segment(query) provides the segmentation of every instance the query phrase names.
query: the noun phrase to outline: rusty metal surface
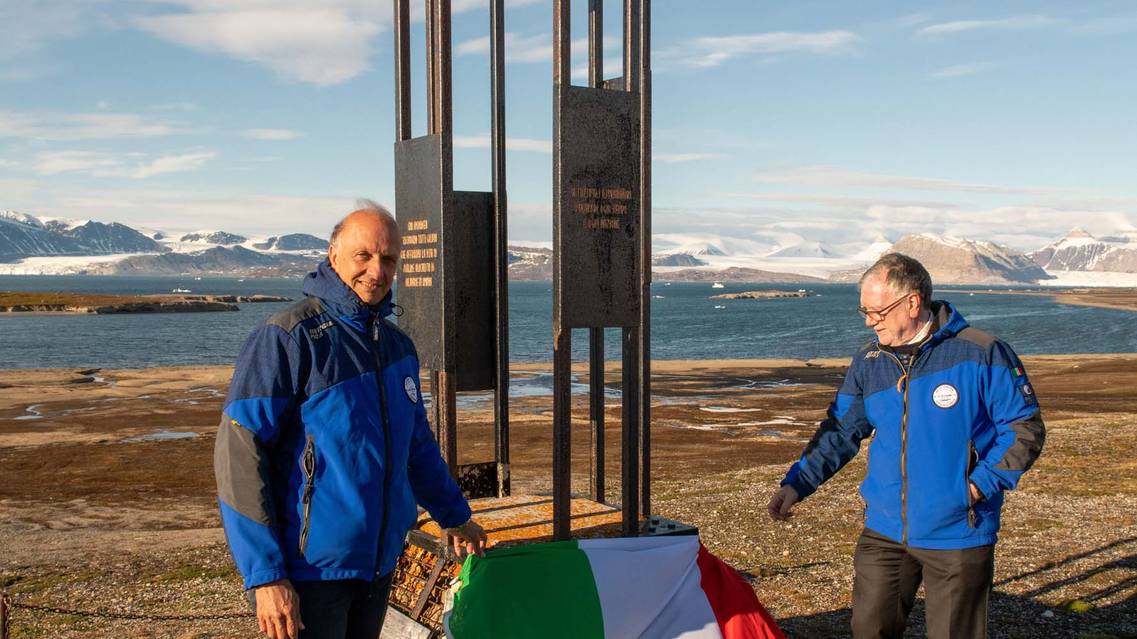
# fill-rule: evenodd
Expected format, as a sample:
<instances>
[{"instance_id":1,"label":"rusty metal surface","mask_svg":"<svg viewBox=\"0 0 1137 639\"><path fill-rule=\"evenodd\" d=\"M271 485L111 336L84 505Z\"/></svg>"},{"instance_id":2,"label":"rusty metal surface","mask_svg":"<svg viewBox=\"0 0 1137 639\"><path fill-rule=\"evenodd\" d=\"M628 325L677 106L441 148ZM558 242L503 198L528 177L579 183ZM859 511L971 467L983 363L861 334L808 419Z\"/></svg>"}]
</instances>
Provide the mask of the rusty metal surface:
<instances>
[{"instance_id":1,"label":"rusty metal surface","mask_svg":"<svg viewBox=\"0 0 1137 639\"><path fill-rule=\"evenodd\" d=\"M625 328L622 332L623 337L622 398L622 444L621 451L622 475L623 533L628 536L634 536L639 531L639 505L640 421L639 417L640 401L639 369L640 363L639 340L639 328Z\"/></svg>"},{"instance_id":2,"label":"rusty metal surface","mask_svg":"<svg viewBox=\"0 0 1137 639\"><path fill-rule=\"evenodd\" d=\"M458 465L456 481L468 499L477 499L501 496L503 491L508 495L510 478L508 465L498 462L484 462Z\"/></svg>"},{"instance_id":3,"label":"rusty metal surface","mask_svg":"<svg viewBox=\"0 0 1137 639\"><path fill-rule=\"evenodd\" d=\"M634 326L640 322L639 187L639 109L635 94L593 88L558 85L554 87L554 232L554 312L566 327Z\"/></svg>"},{"instance_id":4,"label":"rusty metal surface","mask_svg":"<svg viewBox=\"0 0 1137 639\"><path fill-rule=\"evenodd\" d=\"M590 358L589 369L590 382L589 399L590 430L592 447L590 459L591 469L590 492L594 500L602 503L606 501L605 490L605 392L604 328L589 329L590 338L589 349Z\"/></svg>"},{"instance_id":5,"label":"rusty metal surface","mask_svg":"<svg viewBox=\"0 0 1137 639\"><path fill-rule=\"evenodd\" d=\"M457 382L456 391L490 390L494 388L497 365L495 349L498 330L495 276L495 244L492 193L455 190L449 206L444 210L445 276L447 323L452 326L453 368Z\"/></svg>"},{"instance_id":6,"label":"rusty metal surface","mask_svg":"<svg viewBox=\"0 0 1137 639\"><path fill-rule=\"evenodd\" d=\"M640 255L652 256L651 205L652 128L651 48L651 0L636 0L640 3L639 16L642 26L638 29L640 118L642 135L640 141L640 211L641 215L640 234ZM639 371L640 399L640 441L639 448L641 453L640 504L640 515L646 518L651 515L651 323L651 270L649 262L642 262L640 271L641 291L640 347L641 365Z\"/></svg>"},{"instance_id":7,"label":"rusty metal surface","mask_svg":"<svg viewBox=\"0 0 1137 639\"><path fill-rule=\"evenodd\" d=\"M568 539L571 531L570 517L571 483L571 329L554 325L553 363L553 417L552 469L554 529L554 537L559 540Z\"/></svg>"},{"instance_id":8,"label":"rusty metal surface","mask_svg":"<svg viewBox=\"0 0 1137 639\"><path fill-rule=\"evenodd\" d=\"M490 545L545 541L553 539L552 500L549 496L513 495L508 497L472 500L470 504L473 511L473 516L486 531ZM572 536L576 538L620 536L620 509L586 499L572 499L569 503ZM418 529L437 538L441 532L436 522L424 513L419 519Z\"/></svg>"},{"instance_id":9,"label":"rusty metal surface","mask_svg":"<svg viewBox=\"0 0 1137 639\"><path fill-rule=\"evenodd\" d=\"M389 599L391 605L415 621L431 629L433 637L441 636L440 632L443 609L443 595L460 573L460 564L445 556L439 554L438 548L428 544L417 544L413 542L405 545L402 555L398 559L392 578L392 586Z\"/></svg>"},{"instance_id":10,"label":"rusty metal surface","mask_svg":"<svg viewBox=\"0 0 1137 639\"><path fill-rule=\"evenodd\" d=\"M491 56L491 103L492 119L491 128L492 182L494 233L494 292L496 331L494 346L496 363L494 385L495 459L506 468L503 477L499 472L498 497L510 494L508 471L510 458L509 451L509 389L510 385L509 360L508 267L508 216L506 180L505 47L504 0L490 0Z\"/></svg>"},{"instance_id":11,"label":"rusty metal surface","mask_svg":"<svg viewBox=\"0 0 1137 639\"><path fill-rule=\"evenodd\" d=\"M394 0L394 15L393 32L395 52L394 58L395 64L396 140L400 141L411 138L410 69L410 55L409 10L410 0Z\"/></svg>"}]
</instances>

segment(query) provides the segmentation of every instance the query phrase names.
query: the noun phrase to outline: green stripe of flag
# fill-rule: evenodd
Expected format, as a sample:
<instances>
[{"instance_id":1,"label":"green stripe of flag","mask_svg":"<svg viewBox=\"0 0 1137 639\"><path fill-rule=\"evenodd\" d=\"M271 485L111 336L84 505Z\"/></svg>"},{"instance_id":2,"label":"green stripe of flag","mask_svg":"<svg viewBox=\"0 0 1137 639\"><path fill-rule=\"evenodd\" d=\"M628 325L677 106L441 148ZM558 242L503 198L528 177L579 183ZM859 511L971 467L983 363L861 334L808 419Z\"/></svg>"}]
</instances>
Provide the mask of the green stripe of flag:
<instances>
[{"instance_id":1,"label":"green stripe of flag","mask_svg":"<svg viewBox=\"0 0 1137 639\"><path fill-rule=\"evenodd\" d=\"M493 562L471 556L464 563L460 576L462 586L455 595L453 610L447 624L451 637L486 637L492 627L495 638L506 639L537 636L558 639L604 639L603 616L594 576L588 557L573 540L490 550ZM522 592L532 607L516 606Z\"/></svg>"}]
</instances>

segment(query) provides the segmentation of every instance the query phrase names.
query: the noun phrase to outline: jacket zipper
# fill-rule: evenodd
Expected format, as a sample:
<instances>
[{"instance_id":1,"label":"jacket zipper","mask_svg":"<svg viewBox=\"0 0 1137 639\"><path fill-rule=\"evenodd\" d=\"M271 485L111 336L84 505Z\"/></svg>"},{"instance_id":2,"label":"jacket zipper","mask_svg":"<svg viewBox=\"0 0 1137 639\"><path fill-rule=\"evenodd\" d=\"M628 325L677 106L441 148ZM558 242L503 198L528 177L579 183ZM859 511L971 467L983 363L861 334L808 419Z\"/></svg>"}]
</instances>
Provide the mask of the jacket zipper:
<instances>
[{"instance_id":1,"label":"jacket zipper","mask_svg":"<svg viewBox=\"0 0 1137 639\"><path fill-rule=\"evenodd\" d=\"M907 545L908 533L907 503L908 489L907 462L906 456L907 452L908 394L910 383L910 375L922 353L918 352L914 355L911 363L906 369L896 354L880 349L891 357L901 369L902 375L898 383L903 385L903 403L901 431L901 450L900 467L902 484L901 503L902 534L901 543Z\"/></svg>"},{"instance_id":2,"label":"jacket zipper","mask_svg":"<svg viewBox=\"0 0 1137 639\"><path fill-rule=\"evenodd\" d=\"M305 485L302 497L303 513L303 518L299 541L299 552L302 557L305 553L310 527L312 494L314 489L315 469L315 454L314 439L312 435L308 435L302 459L302 470L305 476Z\"/></svg>"},{"instance_id":3,"label":"jacket zipper","mask_svg":"<svg viewBox=\"0 0 1137 639\"><path fill-rule=\"evenodd\" d=\"M978 455L973 442L969 440L968 451L968 462L966 466L964 481L966 496L968 507L968 521L969 527L973 529L977 527L977 516L974 503L972 503L969 477L970 473L973 469L973 464L977 464L978 459Z\"/></svg>"},{"instance_id":4,"label":"jacket zipper","mask_svg":"<svg viewBox=\"0 0 1137 639\"><path fill-rule=\"evenodd\" d=\"M376 377L378 387L382 422L384 445L384 456L383 513L377 547L376 564L377 571L382 560L384 540L388 526L388 513L390 504L389 495L389 488L391 481L391 444L390 427L385 386L383 382L384 359L380 336L381 332L380 328L381 318L375 318L372 325L373 354L375 358L377 368Z\"/></svg>"}]
</instances>

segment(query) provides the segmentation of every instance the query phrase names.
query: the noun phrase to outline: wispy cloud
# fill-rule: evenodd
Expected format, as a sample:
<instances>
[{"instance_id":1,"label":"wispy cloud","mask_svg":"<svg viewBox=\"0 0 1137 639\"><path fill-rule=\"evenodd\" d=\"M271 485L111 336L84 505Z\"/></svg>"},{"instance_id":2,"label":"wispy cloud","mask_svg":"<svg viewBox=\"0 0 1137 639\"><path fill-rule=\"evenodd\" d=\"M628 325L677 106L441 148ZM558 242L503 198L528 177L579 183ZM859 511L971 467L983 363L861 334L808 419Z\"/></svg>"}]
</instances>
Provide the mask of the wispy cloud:
<instances>
[{"instance_id":1,"label":"wispy cloud","mask_svg":"<svg viewBox=\"0 0 1137 639\"><path fill-rule=\"evenodd\" d=\"M9 60L40 54L52 41L75 37L90 23L86 15L93 3L88 1L62 0L43 2L39 0L4 0L0 5L0 25L4 25L3 35L0 39L0 60Z\"/></svg>"},{"instance_id":2,"label":"wispy cloud","mask_svg":"<svg viewBox=\"0 0 1137 639\"><path fill-rule=\"evenodd\" d=\"M101 152L68 150L66 151L44 152L37 154L32 168L38 175L78 174L99 177L118 177L136 179L144 179L168 173L178 173L197 170L218 155L212 151L201 151L179 154L169 154L150 159L146 155L136 153L120 154Z\"/></svg>"},{"instance_id":3,"label":"wispy cloud","mask_svg":"<svg viewBox=\"0 0 1137 639\"><path fill-rule=\"evenodd\" d=\"M546 153L552 153L552 140L507 137L506 144L507 150ZM469 136L454 136L453 143L455 147L464 148L489 148L491 144L491 138L489 134Z\"/></svg>"},{"instance_id":4,"label":"wispy cloud","mask_svg":"<svg viewBox=\"0 0 1137 639\"><path fill-rule=\"evenodd\" d=\"M294 139L304 135L296 131L285 129L259 128L253 129L248 129L242 132L242 136L247 138L268 141L284 141Z\"/></svg>"},{"instance_id":5,"label":"wispy cloud","mask_svg":"<svg viewBox=\"0 0 1137 639\"><path fill-rule=\"evenodd\" d=\"M708 153L690 152L688 153L653 153L652 157L653 161L668 164L682 163L705 160L722 158L727 156L719 153Z\"/></svg>"},{"instance_id":6,"label":"wispy cloud","mask_svg":"<svg viewBox=\"0 0 1137 639\"><path fill-rule=\"evenodd\" d=\"M1039 193L1045 189L1030 187L1012 187L997 185L960 182L944 179L867 173L835 166L816 165L788 169L758 172L755 176L756 181L765 183L827 188L889 189L904 190L991 193Z\"/></svg>"},{"instance_id":7,"label":"wispy cloud","mask_svg":"<svg viewBox=\"0 0 1137 639\"><path fill-rule=\"evenodd\" d=\"M171 135L182 131L170 123L152 121L135 114L121 113L67 113L0 111L0 138L9 137L43 140L56 140L61 141L156 137Z\"/></svg>"},{"instance_id":8,"label":"wispy cloud","mask_svg":"<svg viewBox=\"0 0 1137 639\"><path fill-rule=\"evenodd\" d=\"M975 63L956 65L943 68L931 73L929 77L936 78L950 78L968 76L988 71L998 66L992 62L980 62Z\"/></svg>"},{"instance_id":9,"label":"wispy cloud","mask_svg":"<svg viewBox=\"0 0 1137 639\"><path fill-rule=\"evenodd\" d=\"M938 23L921 28L917 31L918 35L929 36L954 34L979 30L1019 30L1041 28L1057 24L1060 20L1044 15L1026 15L993 20L966 20Z\"/></svg>"},{"instance_id":10,"label":"wispy cloud","mask_svg":"<svg viewBox=\"0 0 1137 639\"><path fill-rule=\"evenodd\" d=\"M678 46L661 51L657 57L676 60L681 64L693 67L710 67L717 66L728 60L749 56L760 56L767 57L773 54L805 53L819 55L837 55L855 52L863 38L852 32L843 30L819 32L770 32L724 36L707 36L694 38Z\"/></svg>"},{"instance_id":11,"label":"wispy cloud","mask_svg":"<svg viewBox=\"0 0 1137 639\"><path fill-rule=\"evenodd\" d=\"M552 59L552 33L540 33L528 36L513 32L508 32L504 35L506 63L541 63ZM490 51L490 39L488 35L460 42L455 48L455 54L459 56L486 54Z\"/></svg>"},{"instance_id":12,"label":"wispy cloud","mask_svg":"<svg viewBox=\"0 0 1137 639\"><path fill-rule=\"evenodd\" d=\"M340 84L369 69L369 59L373 51L371 39L385 27L375 18L376 12L353 11L348 8L317 5L289 6L264 3L255 6L245 2L234 5L248 7L235 10L213 9L134 18L134 25L159 38L205 53L223 53L238 59L266 66L283 78L323 86Z\"/></svg>"}]
</instances>

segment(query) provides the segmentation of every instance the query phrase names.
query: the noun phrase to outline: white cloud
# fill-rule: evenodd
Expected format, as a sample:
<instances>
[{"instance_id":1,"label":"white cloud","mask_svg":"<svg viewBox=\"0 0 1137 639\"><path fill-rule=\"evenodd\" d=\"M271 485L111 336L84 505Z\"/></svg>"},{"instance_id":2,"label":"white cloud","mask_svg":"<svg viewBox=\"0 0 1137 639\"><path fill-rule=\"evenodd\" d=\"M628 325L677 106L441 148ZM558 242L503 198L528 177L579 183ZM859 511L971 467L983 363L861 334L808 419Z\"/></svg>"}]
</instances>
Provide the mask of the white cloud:
<instances>
[{"instance_id":1,"label":"white cloud","mask_svg":"<svg viewBox=\"0 0 1137 639\"><path fill-rule=\"evenodd\" d=\"M282 141L294 139L300 137L302 134L296 131L285 129L259 128L245 130L242 134L245 137L253 139L269 141Z\"/></svg>"},{"instance_id":2,"label":"white cloud","mask_svg":"<svg viewBox=\"0 0 1137 639\"><path fill-rule=\"evenodd\" d=\"M769 32L728 36L707 36L694 38L683 44L660 52L657 57L676 60L682 64L693 67L710 67L717 66L730 59L748 56L756 56L767 58L771 54L803 53L831 55L853 53L862 39L857 34L844 30L820 32Z\"/></svg>"},{"instance_id":3,"label":"white cloud","mask_svg":"<svg viewBox=\"0 0 1137 639\"><path fill-rule=\"evenodd\" d=\"M997 185L960 182L936 178L914 177L867 173L833 166L815 165L782 170L767 171L756 173L755 178L758 182L828 188L889 189L906 190L989 193L1039 193L1052 191L1041 187L1012 187Z\"/></svg>"},{"instance_id":4,"label":"white cloud","mask_svg":"<svg viewBox=\"0 0 1137 639\"><path fill-rule=\"evenodd\" d=\"M511 151L524 151L546 153L552 153L552 140L507 137L506 148ZM491 140L489 133L475 136L454 136L453 141L455 147L462 148L490 148Z\"/></svg>"},{"instance_id":5,"label":"white cloud","mask_svg":"<svg viewBox=\"0 0 1137 639\"><path fill-rule=\"evenodd\" d=\"M954 21L934 24L922 28L917 31L918 35L930 36L935 35L946 35L978 30L1019 30L1041 28L1053 25L1060 21L1044 15L1028 15L995 20L972 20Z\"/></svg>"},{"instance_id":6,"label":"white cloud","mask_svg":"<svg viewBox=\"0 0 1137 639\"><path fill-rule=\"evenodd\" d=\"M930 77L937 78L950 78L974 75L994 68L998 65L992 62L980 62L975 63L956 65L940 69L930 74Z\"/></svg>"},{"instance_id":7,"label":"white cloud","mask_svg":"<svg viewBox=\"0 0 1137 639\"><path fill-rule=\"evenodd\" d=\"M380 13L354 12L344 7L266 5L253 8L176 13L134 18L136 26L157 37L206 53L224 53L238 59L267 66L283 78L324 86L342 83L367 70L372 52L371 39L385 27L375 18Z\"/></svg>"},{"instance_id":8,"label":"white cloud","mask_svg":"<svg viewBox=\"0 0 1137 639\"><path fill-rule=\"evenodd\" d=\"M513 32L508 32L504 35L506 63L539 63L548 61L552 59L552 36L549 32L526 36ZM490 38L488 35L461 42L453 49L456 56L477 55L486 55L490 50Z\"/></svg>"},{"instance_id":9,"label":"white cloud","mask_svg":"<svg viewBox=\"0 0 1137 639\"><path fill-rule=\"evenodd\" d=\"M138 115L122 113L68 113L0 111L0 138L9 137L45 140L66 141L123 138L141 138L171 135L182 131L173 125L162 122L149 121Z\"/></svg>"},{"instance_id":10,"label":"white cloud","mask_svg":"<svg viewBox=\"0 0 1137 639\"><path fill-rule=\"evenodd\" d=\"M76 174L100 177L119 177L135 179L144 179L162 174L186 172L199 169L206 163L216 157L217 153L210 151L202 151L180 154L169 154L148 160L144 154L133 153L121 154L73 150L42 152L36 155L33 170L40 175Z\"/></svg>"}]
</instances>

